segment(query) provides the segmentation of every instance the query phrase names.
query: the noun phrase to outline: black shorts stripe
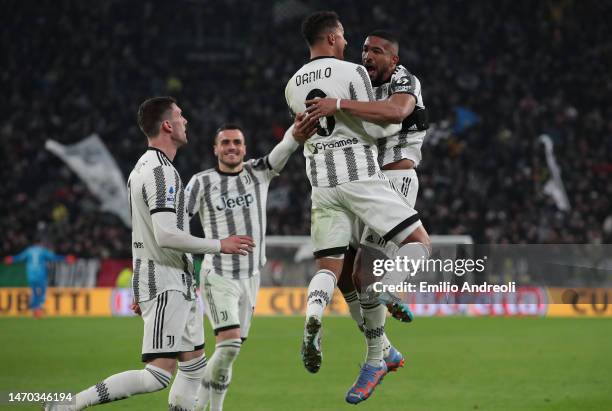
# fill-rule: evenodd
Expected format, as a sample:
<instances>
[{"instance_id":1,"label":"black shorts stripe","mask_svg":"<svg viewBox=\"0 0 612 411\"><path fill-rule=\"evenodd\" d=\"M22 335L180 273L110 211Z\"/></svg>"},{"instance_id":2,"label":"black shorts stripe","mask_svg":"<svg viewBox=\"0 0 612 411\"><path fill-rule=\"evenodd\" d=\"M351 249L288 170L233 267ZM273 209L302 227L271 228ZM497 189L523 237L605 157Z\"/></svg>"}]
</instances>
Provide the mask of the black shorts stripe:
<instances>
[{"instance_id":1,"label":"black shorts stripe","mask_svg":"<svg viewBox=\"0 0 612 411\"><path fill-rule=\"evenodd\" d=\"M400 223L386 234L383 237L384 240L388 242L389 241L396 235L404 229L420 220L419 214L417 213L402 221L401 223Z\"/></svg>"},{"instance_id":2,"label":"black shorts stripe","mask_svg":"<svg viewBox=\"0 0 612 411\"><path fill-rule=\"evenodd\" d=\"M204 285L207 296L208 309L212 315L214 322L217 323L219 322L218 315L214 301L213 295L212 294L211 285L208 280L207 278Z\"/></svg>"},{"instance_id":3,"label":"black shorts stripe","mask_svg":"<svg viewBox=\"0 0 612 411\"><path fill-rule=\"evenodd\" d=\"M163 358L176 359L179 355L181 352L176 351L178 352L167 352L149 353L145 353L141 355L141 361L144 362L149 362L155 359L159 358Z\"/></svg>"},{"instance_id":4,"label":"black shorts stripe","mask_svg":"<svg viewBox=\"0 0 612 411\"><path fill-rule=\"evenodd\" d=\"M164 207L159 207L161 208L157 208L150 210L150 214L152 215L159 212L169 212L176 213L176 211L174 208Z\"/></svg>"},{"instance_id":5,"label":"black shorts stripe","mask_svg":"<svg viewBox=\"0 0 612 411\"><path fill-rule=\"evenodd\" d=\"M157 332L160 314L161 307L161 303L160 296L158 296L156 300L156 310L154 319L153 330L154 330L153 335L153 341L152 345L153 349L158 349L157 342Z\"/></svg>"},{"instance_id":6,"label":"black shorts stripe","mask_svg":"<svg viewBox=\"0 0 612 411\"><path fill-rule=\"evenodd\" d=\"M348 245L343 247L338 247L320 250L316 251L313 253L315 258L321 258L335 255L339 255L343 254L347 251L348 247Z\"/></svg>"},{"instance_id":7,"label":"black shorts stripe","mask_svg":"<svg viewBox=\"0 0 612 411\"><path fill-rule=\"evenodd\" d=\"M167 304L168 296L168 292L164 292L162 295L162 303L163 305L161 311L161 317L159 322L158 341L159 346L156 348L160 349L163 348L163 332L165 317L165 311Z\"/></svg>"}]
</instances>

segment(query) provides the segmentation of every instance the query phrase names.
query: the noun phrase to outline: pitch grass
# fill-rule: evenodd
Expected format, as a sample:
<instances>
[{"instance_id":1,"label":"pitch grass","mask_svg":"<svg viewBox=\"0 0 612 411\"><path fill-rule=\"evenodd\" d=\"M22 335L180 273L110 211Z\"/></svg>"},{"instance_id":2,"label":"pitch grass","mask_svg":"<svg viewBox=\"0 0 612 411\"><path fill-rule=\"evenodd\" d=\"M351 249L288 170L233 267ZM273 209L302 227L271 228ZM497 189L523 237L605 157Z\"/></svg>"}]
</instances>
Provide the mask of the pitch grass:
<instances>
[{"instance_id":1,"label":"pitch grass","mask_svg":"<svg viewBox=\"0 0 612 411\"><path fill-rule=\"evenodd\" d=\"M408 359L405 368L387 376L371 398L357 407L361 410L393 411L406 410L510 410L612 410L612 320L598 319L501 318L454 318L419 318L410 326L389 320L387 334ZM303 319L296 317L272 318L256 317L250 335L238 358L224 409L252 411L348 410L352 407L344 402L344 394L356 377L365 347L361 336L350 318L330 317L324 319L323 366L315 376L304 371L299 355ZM0 390L36 390L79 391L122 369L140 369L139 355L142 327L140 318L48 319L0 319ZM140 396L102 406L108 410L165 410L168 390ZM207 354L211 356L214 345L211 331L207 328Z\"/></svg>"}]
</instances>

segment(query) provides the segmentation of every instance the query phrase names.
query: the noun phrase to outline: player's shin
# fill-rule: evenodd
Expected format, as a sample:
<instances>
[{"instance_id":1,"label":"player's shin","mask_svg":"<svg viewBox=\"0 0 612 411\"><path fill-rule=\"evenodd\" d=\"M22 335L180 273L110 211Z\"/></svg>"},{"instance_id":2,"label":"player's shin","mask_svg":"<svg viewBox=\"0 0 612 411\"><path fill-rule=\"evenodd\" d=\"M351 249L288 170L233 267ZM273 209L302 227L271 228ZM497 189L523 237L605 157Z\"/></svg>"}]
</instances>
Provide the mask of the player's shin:
<instances>
[{"instance_id":1,"label":"player's shin","mask_svg":"<svg viewBox=\"0 0 612 411\"><path fill-rule=\"evenodd\" d=\"M161 368L149 364L142 370L132 370L113 375L107 378L103 381L81 392L76 395L76 410L81 410L90 406L128 398L132 395L153 392L166 388L172 378L172 374Z\"/></svg>"},{"instance_id":2,"label":"player's shin","mask_svg":"<svg viewBox=\"0 0 612 411\"><path fill-rule=\"evenodd\" d=\"M210 402L210 411L222 411L224 399L231 381L233 363L238 355L241 347L242 340L240 338L224 340L216 344L216 348L204 375L203 384L203 388L208 390ZM201 404L199 398L198 403L198 408Z\"/></svg>"},{"instance_id":3,"label":"player's shin","mask_svg":"<svg viewBox=\"0 0 612 411\"><path fill-rule=\"evenodd\" d=\"M178 371L169 393L169 410L190 410L194 409L199 388L204 374L207 360L204 354L202 356L191 360L178 363Z\"/></svg>"},{"instance_id":4,"label":"player's shin","mask_svg":"<svg viewBox=\"0 0 612 411\"><path fill-rule=\"evenodd\" d=\"M367 347L366 363L375 367L379 367L383 361L385 337L384 330L386 315L386 309L383 305L376 303L371 304L363 302L361 306L364 319L364 335L366 339Z\"/></svg>"},{"instance_id":5,"label":"player's shin","mask_svg":"<svg viewBox=\"0 0 612 411\"><path fill-rule=\"evenodd\" d=\"M336 283L336 276L332 271L325 269L321 269L315 274L310 283L308 289L306 311L306 318L315 317L320 320L326 307L329 303L331 301Z\"/></svg>"},{"instance_id":6,"label":"player's shin","mask_svg":"<svg viewBox=\"0 0 612 411\"><path fill-rule=\"evenodd\" d=\"M351 317L356 323L358 327L362 332L364 328L363 325L364 320L362 314L358 294L356 290L351 291L343 294L344 299L348 306Z\"/></svg>"}]
</instances>

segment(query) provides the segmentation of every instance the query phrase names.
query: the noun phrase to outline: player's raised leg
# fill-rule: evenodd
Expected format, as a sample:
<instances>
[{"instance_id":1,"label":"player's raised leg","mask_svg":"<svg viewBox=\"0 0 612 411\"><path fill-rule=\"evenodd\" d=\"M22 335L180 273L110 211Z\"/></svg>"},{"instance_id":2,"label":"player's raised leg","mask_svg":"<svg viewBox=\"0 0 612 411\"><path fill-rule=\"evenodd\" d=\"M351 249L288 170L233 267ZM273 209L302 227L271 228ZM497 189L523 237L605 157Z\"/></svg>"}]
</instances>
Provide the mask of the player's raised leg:
<instances>
[{"instance_id":1,"label":"player's raised leg","mask_svg":"<svg viewBox=\"0 0 612 411\"><path fill-rule=\"evenodd\" d=\"M336 273L340 273L342 266L342 255L336 255L336 256L317 259L317 271L310 283L307 291L306 316L303 341L301 353L303 362L305 367L309 372L314 373L318 372L320 368L322 360L321 343L321 330L323 313L332 298L337 279Z\"/></svg>"},{"instance_id":2,"label":"player's raised leg","mask_svg":"<svg viewBox=\"0 0 612 411\"><path fill-rule=\"evenodd\" d=\"M350 315L356 323L362 334L365 330L364 320L360 303L360 296L355 285L353 278L358 282L360 277L358 274L360 269L359 264L361 252L355 251L354 247L350 247L345 254L343 269L340 280L338 282L338 287L343 294L343 296L349 308ZM383 335L383 358L389 371L394 371L403 366L404 362L402 354L392 346L385 331Z\"/></svg>"},{"instance_id":3,"label":"player's raised leg","mask_svg":"<svg viewBox=\"0 0 612 411\"><path fill-rule=\"evenodd\" d=\"M321 366L322 357L321 346L321 330L323 313L332 298L337 281L342 272L344 254L349 244L354 216L339 203L336 187L313 187L312 194L311 234L313 240L315 261L317 271L310 282L307 293L306 316L302 346L302 358L305 368L312 373L318 372Z\"/></svg>"}]
</instances>

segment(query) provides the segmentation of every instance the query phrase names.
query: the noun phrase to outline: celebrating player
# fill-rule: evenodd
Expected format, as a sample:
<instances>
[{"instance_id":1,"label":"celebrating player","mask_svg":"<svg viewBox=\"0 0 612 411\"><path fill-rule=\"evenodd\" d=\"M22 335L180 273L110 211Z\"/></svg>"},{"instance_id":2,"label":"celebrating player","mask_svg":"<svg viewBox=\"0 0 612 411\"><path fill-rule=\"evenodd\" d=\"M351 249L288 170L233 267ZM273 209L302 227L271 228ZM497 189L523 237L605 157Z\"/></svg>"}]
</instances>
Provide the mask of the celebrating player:
<instances>
[{"instance_id":1,"label":"celebrating player","mask_svg":"<svg viewBox=\"0 0 612 411\"><path fill-rule=\"evenodd\" d=\"M296 117L295 124L287 130L282 141L265 157L244 162L246 151L245 137L242 128L233 124L225 124L217 130L214 143L214 152L218 160L217 166L193 176L186 188L187 210L190 217L198 213L206 237L213 237L230 235L236 232L244 232L255 239L258 249L247 256L232 256L206 255L202 264L201 277L202 291L207 304L207 314L216 335L216 349L207 367L198 396L197 410L203 410L210 399L210 411L221 411L226 393L232 377L232 365L239 353L242 344L247 338L260 284L260 270L265 263L266 201L270 182L284 167L290 156L315 130L316 119L303 120L302 114Z\"/></svg>"},{"instance_id":2,"label":"celebrating player","mask_svg":"<svg viewBox=\"0 0 612 411\"><path fill-rule=\"evenodd\" d=\"M204 337L201 312L196 301L193 261L190 253L218 254L223 253L247 255L255 244L249 236L233 236L220 240L194 237L185 231L185 200L181 178L172 163L178 149L187 143L186 128L187 122L173 97L154 97L143 102L138 111L138 124L148 140L149 149L138 161L128 180L129 200L132 218L133 287L135 303L134 308L144 319L144 333L142 347L142 361L148 363L143 370L132 370L113 375L76 395L76 406L48 407L52 409L81 409L97 404L123 399L135 394L154 392L167 387L178 363L179 370L169 394L169 410L194 409L197 392L207 361L203 351Z\"/></svg>"},{"instance_id":3,"label":"celebrating player","mask_svg":"<svg viewBox=\"0 0 612 411\"><path fill-rule=\"evenodd\" d=\"M323 311L331 299L336 282L342 271L343 257L351 240L352 227L355 217L363 221L386 241L392 241L401 247L399 253L413 259L426 258L429 254L430 242L416 212L393 187L376 162L375 138L388 137L400 131L400 125L376 126L344 111L339 111L333 116L321 117L317 132L305 145L304 151L307 161L307 174L312 186L311 234L314 246L317 271L308 288L305 329L302 347L302 359L307 370L314 373L319 370L321 363L320 334ZM285 92L288 105L294 113L305 110L307 100L328 97L335 98L337 105L343 99L362 101L374 101L372 86L366 69L362 66L342 61L346 42L342 25L335 12L317 12L304 19L302 32L309 46L311 60L295 73L289 81ZM349 403L358 403L368 398L387 370L383 357L383 338L386 309L376 301L361 301L364 323L364 333L368 347L366 361L357 380L345 397Z\"/></svg>"},{"instance_id":4,"label":"celebrating player","mask_svg":"<svg viewBox=\"0 0 612 411\"><path fill-rule=\"evenodd\" d=\"M418 191L418 181L416 169L421 159L421 148L428 126L426 110L422 98L420 80L399 63L399 41L393 33L383 30L376 30L369 34L364 43L362 51L362 62L367 70L374 87L373 91L377 102L362 102L350 100L341 100L339 105L340 109L366 120L385 123L402 123L402 130L394 136L377 140L378 150L378 162L382 170L412 207L414 208ZM342 276L338 284L349 306L351 315L363 330L363 322L357 293L351 279L352 262L355 260L353 278L358 285L361 279L372 273L372 257L387 254L389 245L371 229L359 222L356 232L360 252L356 254L355 248L351 246L345 256ZM321 116L332 116L338 111L335 99L325 98L308 101L310 114ZM385 359L389 369L396 368L403 363L402 355L390 345L385 335ZM386 306L395 318L409 323L412 319L412 314L405 303L391 303Z\"/></svg>"}]
</instances>

